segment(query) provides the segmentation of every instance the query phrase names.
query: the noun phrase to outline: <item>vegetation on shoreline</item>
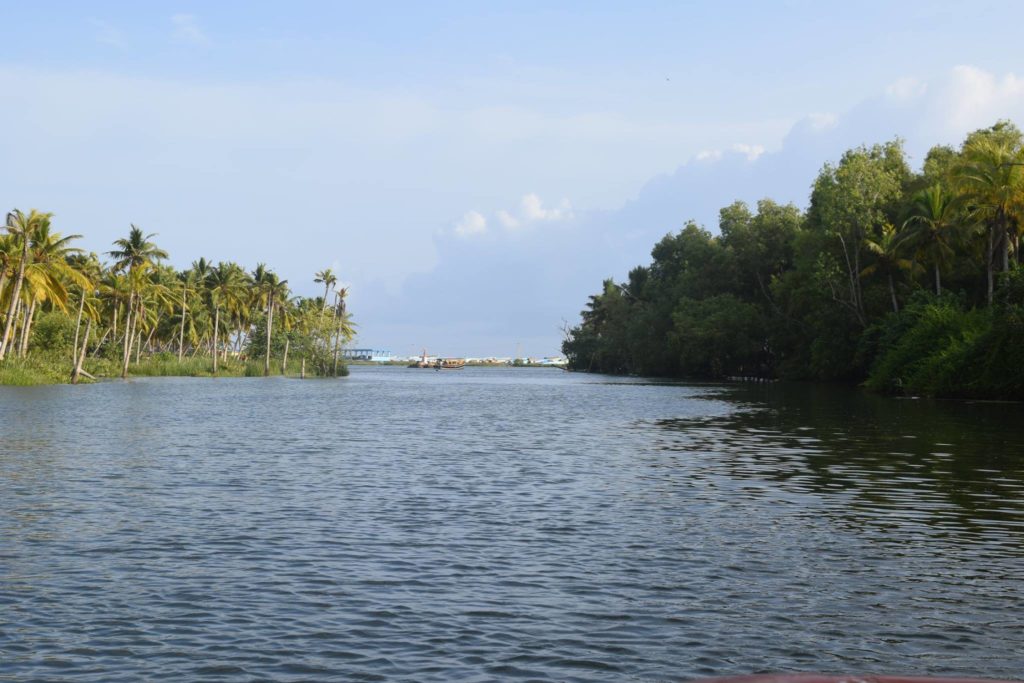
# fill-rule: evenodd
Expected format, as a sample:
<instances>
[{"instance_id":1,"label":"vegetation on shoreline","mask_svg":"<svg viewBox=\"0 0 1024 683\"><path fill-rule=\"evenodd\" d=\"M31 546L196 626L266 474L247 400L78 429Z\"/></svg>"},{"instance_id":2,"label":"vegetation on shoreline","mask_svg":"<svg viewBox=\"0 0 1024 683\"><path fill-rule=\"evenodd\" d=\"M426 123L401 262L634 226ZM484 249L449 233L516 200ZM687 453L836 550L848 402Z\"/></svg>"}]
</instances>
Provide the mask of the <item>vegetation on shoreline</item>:
<instances>
[{"instance_id":1,"label":"vegetation on shoreline","mask_svg":"<svg viewBox=\"0 0 1024 683\"><path fill-rule=\"evenodd\" d=\"M135 225L107 254L110 264L72 245L81 235L63 236L51 229L52 214L14 210L7 215L5 234L0 234L0 384L23 385L47 384L102 377L155 376L267 376L272 374L329 377L349 374L340 356L341 347L353 337L353 326L346 308L346 288L336 289L337 277L329 268L316 274L314 281L324 285L324 297L292 297L288 285L262 263L250 272L233 262L210 263L201 257L182 272L162 263L169 256Z\"/></svg>"},{"instance_id":2,"label":"vegetation on shoreline","mask_svg":"<svg viewBox=\"0 0 1024 683\"><path fill-rule=\"evenodd\" d=\"M858 382L881 392L959 397L1024 399L1024 268L1020 242L1024 225L1024 135L1010 122L1003 122L970 134L958 149L938 145L930 151L920 172L911 172L899 141L849 150L836 165L826 163L813 184L808 211L764 199L753 212L740 201L721 210L718 236L691 222L654 245L651 265L634 268L623 283L605 280L602 291L590 298L579 325L567 331L563 348L572 369L680 377L750 376Z\"/></svg>"}]
</instances>

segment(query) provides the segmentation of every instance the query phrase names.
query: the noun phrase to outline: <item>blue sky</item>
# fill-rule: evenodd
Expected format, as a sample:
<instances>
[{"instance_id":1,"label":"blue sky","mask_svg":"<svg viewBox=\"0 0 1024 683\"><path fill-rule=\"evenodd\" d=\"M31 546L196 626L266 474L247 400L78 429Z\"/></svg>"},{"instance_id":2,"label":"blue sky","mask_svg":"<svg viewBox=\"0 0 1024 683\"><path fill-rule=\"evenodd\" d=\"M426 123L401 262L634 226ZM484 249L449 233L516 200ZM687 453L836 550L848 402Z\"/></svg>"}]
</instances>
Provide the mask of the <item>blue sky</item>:
<instances>
[{"instance_id":1,"label":"blue sky","mask_svg":"<svg viewBox=\"0 0 1024 683\"><path fill-rule=\"evenodd\" d=\"M654 240L693 217L713 229L717 209L732 200L770 196L803 204L816 169L849 146L902 136L916 161L934 143L956 143L965 132L1003 118L1024 119L1024 52L1018 46L1024 6L1015 2L792 2L622 3L379 3L291 2L3 3L0 79L8 104L0 110L0 197L11 207L51 209L62 232L85 233L84 247L101 252L133 222L156 233L178 267L200 257L270 263L301 294L316 294L312 272L333 265L349 288L362 343L404 353L423 348L450 355L511 355L518 344L535 356L557 352L562 322L571 322L604 276L620 277L647 257Z\"/></svg>"}]
</instances>

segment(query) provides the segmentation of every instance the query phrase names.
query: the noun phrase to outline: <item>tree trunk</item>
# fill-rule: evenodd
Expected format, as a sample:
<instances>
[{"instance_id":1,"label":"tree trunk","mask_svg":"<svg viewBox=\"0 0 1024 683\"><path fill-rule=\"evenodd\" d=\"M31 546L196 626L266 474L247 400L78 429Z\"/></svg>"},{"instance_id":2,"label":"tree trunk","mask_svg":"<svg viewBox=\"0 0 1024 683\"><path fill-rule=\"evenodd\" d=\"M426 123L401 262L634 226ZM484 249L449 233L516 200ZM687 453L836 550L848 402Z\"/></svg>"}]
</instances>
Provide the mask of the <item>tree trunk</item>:
<instances>
[{"instance_id":1,"label":"tree trunk","mask_svg":"<svg viewBox=\"0 0 1024 683\"><path fill-rule=\"evenodd\" d=\"M934 266L935 287L936 295L939 296L941 295L941 285L940 270L937 262Z\"/></svg>"},{"instance_id":2,"label":"tree trunk","mask_svg":"<svg viewBox=\"0 0 1024 683\"><path fill-rule=\"evenodd\" d=\"M82 372L82 368L86 354L89 336L91 329L91 318L87 320L87 325L81 349L81 353L78 356L74 364L71 379L71 384L77 384L80 376ZM77 353L77 344L75 350Z\"/></svg>"},{"instance_id":3,"label":"tree trunk","mask_svg":"<svg viewBox=\"0 0 1024 683\"><path fill-rule=\"evenodd\" d=\"M988 233L987 256L986 261L987 283L987 302L990 307L993 303L994 281L993 269L994 263L994 233L995 227L990 225Z\"/></svg>"},{"instance_id":4,"label":"tree trunk","mask_svg":"<svg viewBox=\"0 0 1024 683\"><path fill-rule=\"evenodd\" d=\"M78 349L78 343L80 330L80 326L84 307L84 300L86 296L86 291L84 287L82 287L81 294L80 303L77 315L75 333L73 347L73 362Z\"/></svg>"},{"instance_id":5,"label":"tree trunk","mask_svg":"<svg viewBox=\"0 0 1024 683\"><path fill-rule=\"evenodd\" d=\"M865 323L860 302L859 291L859 254L855 252L855 261L851 261L850 251L846 240L841 233L836 234L840 240L846 265L848 278L849 282L850 298L849 304L862 326Z\"/></svg>"},{"instance_id":6,"label":"tree trunk","mask_svg":"<svg viewBox=\"0 0 1024 683\"><path fill-rule=\"evenodd\" d=\"M183 347L186 313L186 294L187 290L183 283L181 323L179 334L179 340L178 359L179 365L182 361L183 353Z\"/></svg>"},{"instance_id":7,"label":"tree trunk","mask_svg":"<svg viewBox=\"0 0 1024 683\"><path fill-rule=\"evenodd\" d=\"M894 310L894 312L899 313L899 306L894 285L894 281L891 272L888 275L888 282L891 299Z\"/></svg>"},{"instance_id":8,"label":"tree trunk","mask_svg":"<svg viewBox=\"0 0 1024 683\"><path fill-rule=\"evenodd\" d=\"M1009 271L1009 239L1010 241L1009 231L1006 225L1007 221L1003 221L1003 227L1000 238L1001 245L1002 267L1002 271L1005 272Z\"/></svg>"},{"instance_id":9,"label":"tree trunk","mask_svg":"<svg viewBox=\"0 0 1024 683\"><path fill-rule=\"evenodd\" d=\"M338 327L338 306L335 304L334 315L334 324L335 328L334 337L334 370L332 371L332 377L338 377L338 347L341 346L341 331ZM334 294L337 298L337 293Z\"/></svg>"},{"instance_id":10,"label":"tree trunk","mask_svg":"<svg viewBox=\"0 0 1024 683\"><path fill-rule=\"evenodd\" d=\"M103 335L96 346L93 353L93 357L97 357L107 337L110 333L109 328Z\"/></svg>"},{"instance_id":11,"label":"tree trunk","mask_svg":"<svg viewBox=\"0 0 1024 683\"><path fill-rule=\"evenodd\" d=\"M24 318L22 326L18 355L24 358L27 354L32 324L34 319L34 315L37 307L37 300L33 299Z\"/></svg>"},{"instance_id":12,"label":"tree trunk","mask_svg":"<svg viewBox=\"0 0 1024 683\"><path fill-rule=\"evenodd\" d=\"M305 379L306 372L305 367L306 369L306 361L305 357L303 357L301 362L300 379Z\"/></svg>"},{"instance_id":13,"label":"tree trunk","mask_svg":"<svg viewBox=\"0 0 1024 683\"><path fill-rule=\"evenodd\" d=\"M854 271L855 275L854 279L855 289L855 302L858 318L863 326L865 324L865 316L863 302L863 295L860 275L861 271L860 258L860 245L863 240L862 236L856 244L854 248Z\"/></svg>"},{"instance_id":14,"label":"tree trunk","mask_svg":"<svg viewBox=\"0 0 1024 683\"><path fill-rule=\"evenodd\" d=\"M155 320L153 328L150 333L148 337L146 342L147 352L151 354L153 351L152 340L158 328L159 322L160 322L161 314L158 313L156 320Z\"/></svg>"},{"instance_id":15,"label":"tree trunk","mask_svg":"<svg viewBox=\"0 0 1024 683\"><path fill-rule=\"evenodd\" d=\"M0 360L4 359L8 350L9 340L10 340L14 321L14 314L17 303L19 299L24 279L24 275L28 260L29 252L29 236L27 230L22 235L23 242L22 257L19 264L19 268L16 277L2 337L0 337Z\"/></svg>"},{"instance_id":16,"label":"tree trunk","mask_svg":"<svg viewBox=\"0 0 1024 683\"><path fill-rule=\"evenodd\" d=\"M269 376L270 366L271 344L272 333L273 313L274 306L273 303L273 292L271 292L268 305L265 351L265 359L264 376Z\"/></svg>"},{"instance_id":17,"label":"tree trunk","mask_svg":"<svg viewBox=\"0 0 1024 683\"><path fill-rule=\"evenodd\" d=\"M282 368L282 375L286 375L287 373L288 354L290 342L290 340L286 335L286 342L283 355Z\"/></svg>"},{"instance_id":18,"label":"tree trunk","mask_svg":"<svg viewBox=\"0 0 1024 683\"><path fill-rule=\"evenodd\" d=\"M218 350L217 345L219 334L219 305L215 311L215 329L212 343L213 369L213 374L217 374L218 364Z\"/></svg>"},{"instance_id":19,"label":"tree trunk","mask_svg":"<svg viewBox=\"0 0 1024 683\"><path fill-rule=\"evenodd\" d=\"M125 327L125 333L123 341L122 373L121 374L122 379L126 378L131 355L131 348L132 326L134 315L134 291L131 291L125 319L124 323Z\"/></svg>"}]
</instances>

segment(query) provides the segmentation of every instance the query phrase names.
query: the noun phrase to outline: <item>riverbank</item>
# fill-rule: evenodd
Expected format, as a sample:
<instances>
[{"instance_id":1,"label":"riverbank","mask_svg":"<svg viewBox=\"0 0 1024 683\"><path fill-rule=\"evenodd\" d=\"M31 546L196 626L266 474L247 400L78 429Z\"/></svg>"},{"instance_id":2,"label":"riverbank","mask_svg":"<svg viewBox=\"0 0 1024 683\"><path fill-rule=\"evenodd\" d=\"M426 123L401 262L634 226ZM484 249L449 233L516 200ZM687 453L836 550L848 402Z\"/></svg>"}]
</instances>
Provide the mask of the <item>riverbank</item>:
<instances>
[{"instance_id":1,"label":"riverbank","mask_svg":"<svg viewBox=\"0 0 1024 683\"><path fill-rule=\"evenodd\" d=\"M186 358L179 362L176 357L152 356L141 358L139 362L129 364L128 377L264 377L264 365L263 361L245 361L232 358L218 362L217 372L213 373L213 363L209 357ZM0 363L0 386L32 386L71 383L71 363L69 359L45 355L30 355L25 358L8 358ZM121 375L121 362L104 358L88 358L82 366L87 375L80 378L80 384L105 379L119 379ZM271 365L269 376L302 377L301 366L293 361L285 372L277 362ZM348 376L347 365L339 363L338 376ZM307 369L306 378L318 377Z\"/></svg>"},{"instance_id":2,"label":"riverbank","mask_svg":"<svg viewBox=\"0 0 1024 683\"><path fill-rule=\"evenodd\" d=\"M493 368L521 368L525 367L534 368L548 368L565 369L565 366L546 363L522 363L486 362L466 361L465 366L470 367ZM356 360L348 360L347 364L351 366L379 366L408 367L411 362L407 360L397 361L378 361Z\"/></svg>"},{"instance_id":3,"label":"riverbank","mask_svg":"<svg viewBox=\"0 0 1024 683\"><path fill-rule=\"evenodd\" d=\"M1019 205L1002 203L1005 197L1018 197L1024 185L1024 135L1014 124L1004 121L969 134L959 148L933 147L920 171L912 170L899 140L848 150L837 163L826 163L813 183L807 210L763 199L753 208L739 201L721 209L717 235L692 221L654 244L651 263L633 268L623 282L608 279L587 302L579 324L568 330L562 349L572 369L641 376L717 379L738 375L855 384L882 394L992 400L1024 400L1024 257L1018 228L1024 221Z\"/></svg>"}]
</instances>

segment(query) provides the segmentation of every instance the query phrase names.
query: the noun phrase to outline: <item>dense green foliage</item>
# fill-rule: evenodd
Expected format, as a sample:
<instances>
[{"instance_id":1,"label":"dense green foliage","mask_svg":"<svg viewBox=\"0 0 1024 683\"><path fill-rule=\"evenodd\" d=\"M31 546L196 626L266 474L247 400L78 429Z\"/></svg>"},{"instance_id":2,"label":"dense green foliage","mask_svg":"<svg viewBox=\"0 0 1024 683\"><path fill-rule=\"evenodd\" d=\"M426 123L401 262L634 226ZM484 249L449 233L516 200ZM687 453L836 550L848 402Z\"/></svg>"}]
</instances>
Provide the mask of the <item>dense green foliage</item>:
<instances>
[{"instance_id":1,"label":"dense green foliage","mask_svg":"<svg viewBox=\"0 0 1024 683\"><path fill-rule=\"evenodd\" d=\"M169 255L134 225L126 238L115 240L109 265L71 245L79 235L62 236L51 229L51 213L14 211L8 214L4 233L0 235L0 383L25 385L69 381L92 376L167 375L220 375L251 376L277 374L340 376L348 373L339 355L342 345L353 337L353 327L345 305L346 288L335 289L337 278L329 268L316 274L315 282L325 284L323 298L292 297L287 284L261 263L250 273L236 263L198 260L181 272L161 263Z\"/></svg>"},{"instance_id":2,"label":"dense green foliage","mask_svg":"<svg viewBox=\"0 0 1024 683\"><path fill-rule=\"evenodd\" d=\"M1024 270L1020 245L1024 216L1024 137L1013 124L1002 122L969 135L960 148L933 147L919 173L909 169L900 141L849 150L837 164L826 164L814 182L807 211L763 199L753 211L740 201L721 210L717 236L692 222L655 244L650 265L634 268L623 283L606 280L600 293L591 296L579 325L569 330L562 348L574 369L646 375L710 378L748 376L862 382L879 391L947 396L1024 398Z\"/></svg>"}]
</instances>

